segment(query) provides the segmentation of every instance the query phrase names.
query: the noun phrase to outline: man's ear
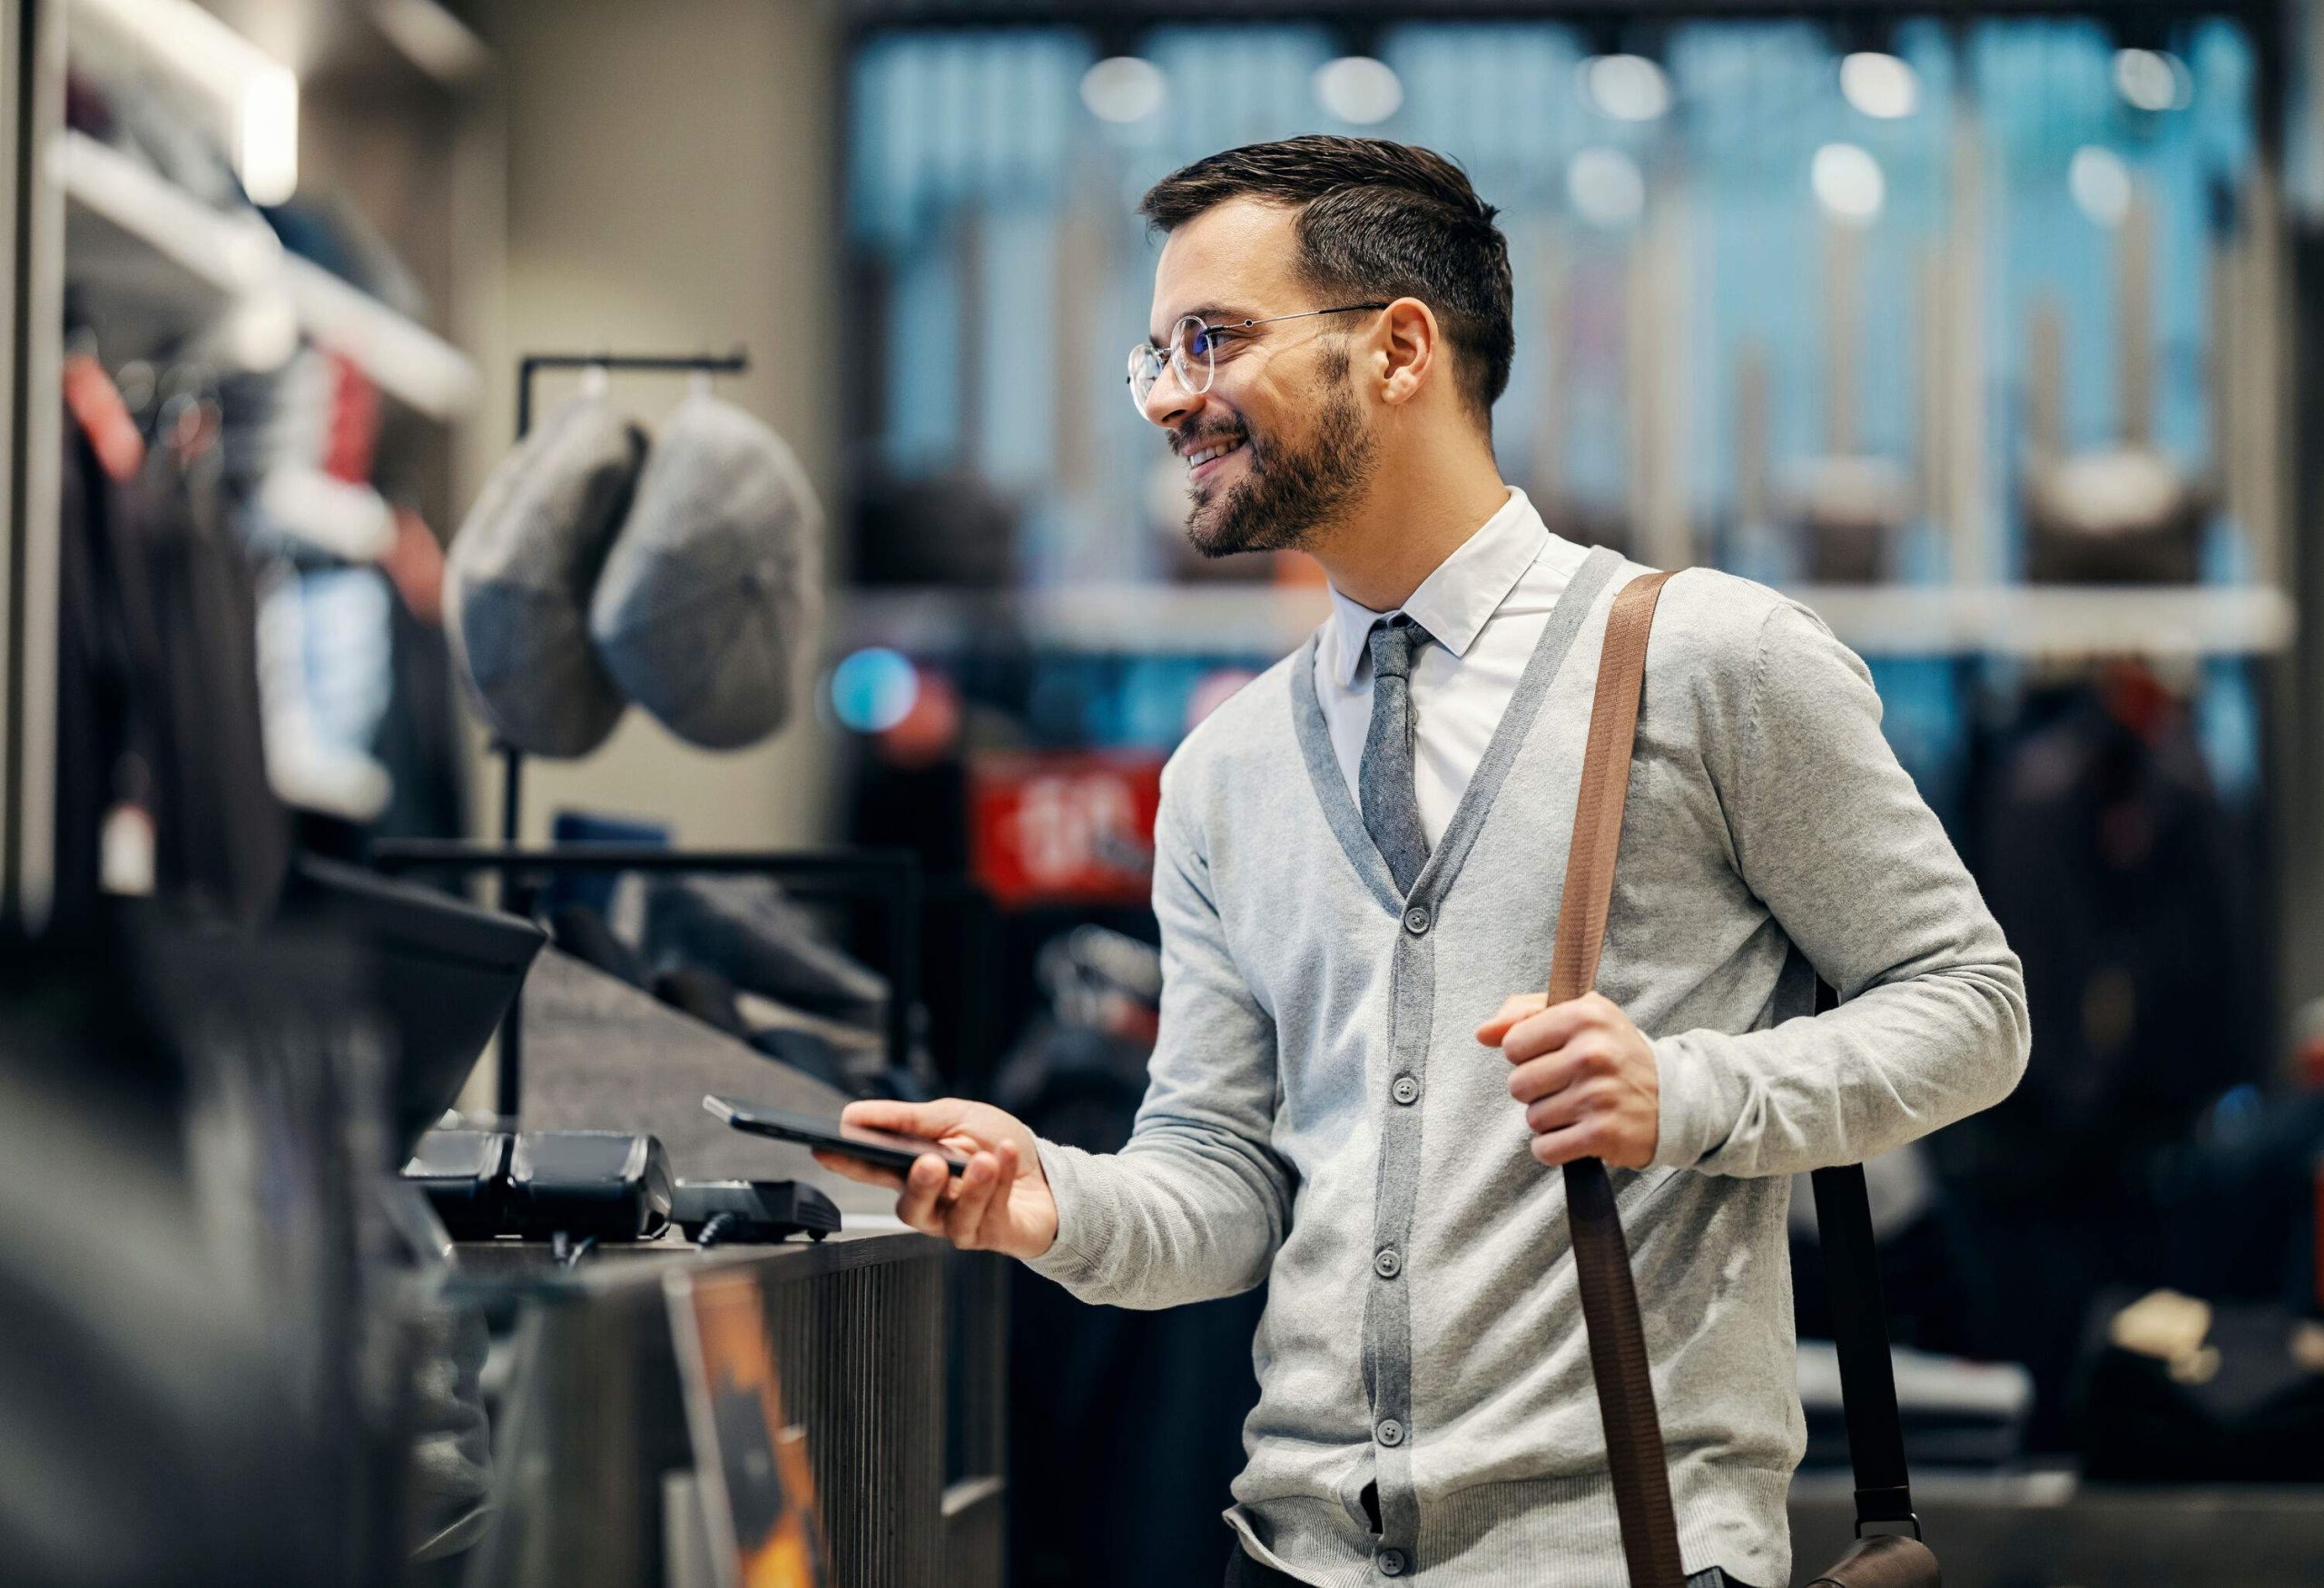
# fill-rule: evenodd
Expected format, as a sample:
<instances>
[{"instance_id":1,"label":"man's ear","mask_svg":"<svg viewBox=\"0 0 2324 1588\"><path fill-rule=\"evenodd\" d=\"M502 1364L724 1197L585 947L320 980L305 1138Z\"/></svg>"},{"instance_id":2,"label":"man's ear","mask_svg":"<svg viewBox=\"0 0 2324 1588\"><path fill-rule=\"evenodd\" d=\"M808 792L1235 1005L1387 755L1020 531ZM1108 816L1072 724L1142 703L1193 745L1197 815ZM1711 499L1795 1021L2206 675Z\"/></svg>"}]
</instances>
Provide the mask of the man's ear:
<instances>
[{"instance_id":1,"label":"man's ear","mask_svg":"<svg viewBox=\"0 0 2324 1588\"><path fill-rule=\"evenodd\" d=\"M1395 300L1383 311L1375 335L1375 355L1381 373L1380 398L1392 407L1407 403L1419 394L1431 380L1441 351L1441 329L1430 307L1417 299L1407 297Z\"/></svg>"}]
</instances>

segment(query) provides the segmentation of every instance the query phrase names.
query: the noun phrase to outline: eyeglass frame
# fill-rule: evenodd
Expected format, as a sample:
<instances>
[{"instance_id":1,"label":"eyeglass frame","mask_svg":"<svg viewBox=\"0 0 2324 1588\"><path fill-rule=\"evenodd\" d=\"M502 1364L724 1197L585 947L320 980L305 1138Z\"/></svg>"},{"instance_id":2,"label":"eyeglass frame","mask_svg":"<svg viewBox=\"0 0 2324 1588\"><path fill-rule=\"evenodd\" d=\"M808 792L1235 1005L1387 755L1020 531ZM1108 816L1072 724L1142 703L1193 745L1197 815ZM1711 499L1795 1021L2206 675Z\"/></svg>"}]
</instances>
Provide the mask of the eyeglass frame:
<instances>
[{"instance_id":1,"label":"eyeglass frame","mask_svg":"<svg viewBox=\"0 0 2324 1588\"><path fill-rule=\"evenodd\" d=\"M1128 357L1133 366L1125 376L1135 405L1143 412L1146 402L1166 367L1177 379L1182 389L1191 397L1206 393L1215 380L1216 348L1206 345L1203 356L1203 380L1199 387L1192 383L1184 366L1186 340L1178 332L1190 321L1206 336L1223 331L1240 333L1254 327L1299 319L1348 312L1380 311L1391 306L1393 300L1333 307L1213 325L1196 315L1182 316L1173 326L1167 358L1163 347L1148 341L1134 348ZM1153 371L1141 392L1138 387L1139 360L1152 362Z\"/></svg>"}]
</instances>

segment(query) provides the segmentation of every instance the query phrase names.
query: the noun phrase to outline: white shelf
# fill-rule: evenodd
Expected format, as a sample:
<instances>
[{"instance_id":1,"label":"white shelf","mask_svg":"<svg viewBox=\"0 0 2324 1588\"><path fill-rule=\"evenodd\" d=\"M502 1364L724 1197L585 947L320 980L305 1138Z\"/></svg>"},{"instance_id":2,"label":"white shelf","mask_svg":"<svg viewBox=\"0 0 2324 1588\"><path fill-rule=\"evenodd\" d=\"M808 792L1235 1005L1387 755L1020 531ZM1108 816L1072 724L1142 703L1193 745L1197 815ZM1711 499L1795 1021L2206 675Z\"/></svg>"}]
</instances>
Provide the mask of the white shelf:
<instances>
[{"instance_id":1,"label":"white shelf","mask_svg":"<svg viewBox=\"0 0 2324 1588\"><path fill-rule=\"evenodd\" d=\"M68 131L50 148L50 174L68 197L67 278L176 304L195 321L280 307L317 341L356 360L391 397L433 418L452 419L472 408L481 388L474 364L448 343L307 260L288 254L262 219L219 212L131 158L83 133Z\"/></svg>"},{"instance_id":2,"label":"white shelf","mask_svg":"<svg viewBox=\"0 0 2324 1588\"><path fill-rule=\"evenodd\" d=\"M319 342L356 360L383 387L410 407L439 419L456 418L474 406L481 384L473 363L449 344L303 257L286 254L283 261L292 301L301 324Z\"/></svg>"},{"instance_id":3,"label":"white shelf","mask_svg":"<svg viewBox=\"0 0 2324 1588\"><path fill-rule=\"evenodd\" d=\"M2289 648L2298 626L2295 607L2284 591L2258 586L2129 587L2017 586L1987 587L1802 586L1787 592L1821 616L1841 639L1866 656L1977 654L2058 658L2110 654L2170 657L2272 654Z\"/></svg>"},{"instance_id":4,"label":"white shelf","mask_svg":"<svg viewBox=\"0 0 2324 1588\"><path fill-rule=\"evenodd\" d=\"M238 300L261 293L279 281L282 251L278 239L260 217L222 214L140 163L85 134L67 130L51 148L50 174L68 197L68 271L78 279L83 265L105 283L132 285L154 297L182 298L192 310L213 311Z\"/></svg>"},{"instance_id":5,"label":"white shelf","mask_svg":"<svg viewBox=\"0 0 2324 1588\"><path fill-rule=\"evenodd\" d=\"M2280 590L2259 587L1994 587L1803 586L1787 591L1822 617L1843 641L1866 656L1985 655L2058 658L2106 654L2178 657L2272 654L2289 647L2297 627L2293 604ZM1121 584L987 594L944 589L867 590L842 597L839 636L847 646L880 644L922 655L954 650L1012 625L1032 645L1072 653L1280 656L1297 646L1329 608L1322 588L1263 586L1149 586Z\"/></svg>"},{"instance_id":6,"label":"white shelf","mask_svg":"<svg viewBox=\"0 0 2324 1588\"><path fill-rule=\"evenodd\" d=\"M1033 645L1063 651L1194 655L1282 655L1295 647L1328 611L1328 597L1321 587L1281 587L1265 585L1196 587L1116 584L1020 591L973 592L941 587L847 592L841 597L842 631L851 646L879 644L918 654L949 650L1013 626Z\"/></svg>"}]
</instances>

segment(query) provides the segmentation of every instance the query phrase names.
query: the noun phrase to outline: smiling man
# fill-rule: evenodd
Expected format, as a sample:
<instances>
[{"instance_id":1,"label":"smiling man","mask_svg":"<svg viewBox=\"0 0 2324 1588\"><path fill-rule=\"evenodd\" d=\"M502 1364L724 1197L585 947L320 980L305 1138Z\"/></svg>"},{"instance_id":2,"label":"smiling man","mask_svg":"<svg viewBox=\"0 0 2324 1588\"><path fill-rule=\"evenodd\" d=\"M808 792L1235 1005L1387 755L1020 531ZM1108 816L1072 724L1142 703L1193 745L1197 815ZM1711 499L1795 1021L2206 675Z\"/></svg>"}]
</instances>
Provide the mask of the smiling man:
<instances>
[{"instance_id":1,"label":"smiling man","mask_svg":"<svg viewBox=\"0 0 2324 1588\"><path fill-rule=\"evenodd\" d=\"M1315 136L1222 153L1166 178L1142 207L1164 233L1147 341L1130 356L1130 394L1189 466L1189 538L1206 554L1297 547L1329 573L1334 610L1311 640L1209 716L1165 772L1154 886L1166 977L1149 1089L1124 1150L1103 1157L1043 1140L988 1104L858 1102L849 1119L942 1139L974 1155L957 1182L930 1156L904 1179L830 1158L832 1169L896 1187L904 1221L966 1247L1014 1254L1092 1303L1158 1308L1270 1285L1254 1353L1260 1387L1229 1520L1228 1583L1606 1586L1625 1576L1555 1165L1586 1155L1610 1163L1636 1270L1688 1566L1703 1583L1787 1583L1787 1488L1802 1448L1785 1233L1789 1174L1882 1152L2004 1097L2024 1066L2029 1033L2019 965L1934 817L1885 744L1867 671L1808 611L1758 586L1699 569L1668 585L1657 617L1598 990L1545 1009L1545 981L1607 611L1637 565L1559 539L1495 469L1490 414L1512 365L1511 282L1504 240L1461 171L1424 149ZM1818 972L1846 1001L1810 1016Z\"/></svg>"}]
</instances>

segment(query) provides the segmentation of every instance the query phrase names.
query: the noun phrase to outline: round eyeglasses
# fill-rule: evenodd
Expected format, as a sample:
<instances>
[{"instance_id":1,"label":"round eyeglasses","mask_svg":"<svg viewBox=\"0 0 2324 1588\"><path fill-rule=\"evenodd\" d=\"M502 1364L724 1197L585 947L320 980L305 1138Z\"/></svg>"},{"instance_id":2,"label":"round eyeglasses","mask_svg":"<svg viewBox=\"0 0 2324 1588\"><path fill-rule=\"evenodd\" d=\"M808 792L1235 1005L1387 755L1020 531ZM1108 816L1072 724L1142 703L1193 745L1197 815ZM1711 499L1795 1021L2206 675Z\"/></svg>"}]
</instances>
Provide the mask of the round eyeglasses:
<instances>
[{"instance_id":1,"label":"round eyeglasses","mask_svg":"<svg viewBox=\"0 0 2324 1588\"><path fill-rule=\"evenodd\" d=\"M1196 315L1183 316L1175 325L1166 344L1140 344L1129 352L1128 380L1134 405L1143 411L1149 395L1167 366L1187 394L1196 397L1209 390L1215 378L1216 350L1221 340L1249 333L1251 328L1291 320L1384 309L1385 301L1344 305L1258 319L1250 319L1213 326Z\"/></svg>"}]
</instances>

